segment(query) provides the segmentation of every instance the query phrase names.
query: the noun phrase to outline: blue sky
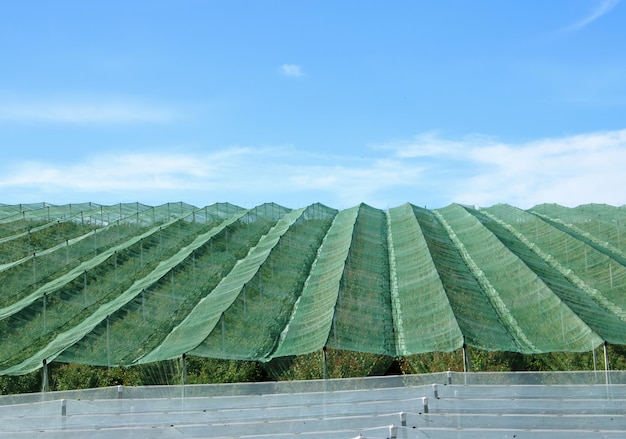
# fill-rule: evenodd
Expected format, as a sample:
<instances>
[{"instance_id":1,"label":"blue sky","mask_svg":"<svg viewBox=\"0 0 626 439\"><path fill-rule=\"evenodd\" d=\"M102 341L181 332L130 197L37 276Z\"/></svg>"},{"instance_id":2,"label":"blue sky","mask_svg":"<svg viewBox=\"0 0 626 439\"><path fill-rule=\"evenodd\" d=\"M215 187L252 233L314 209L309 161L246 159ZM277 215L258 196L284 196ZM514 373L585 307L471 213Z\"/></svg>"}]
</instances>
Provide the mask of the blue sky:
<instances>
[{"instance_id":1,"label":"blue sky","mask_svg":"<svg viewBox=\"0 0 626 439\"><path fill-rule=\"evenodd\" d=\"M54 204L89 201L105 204L138 201L152 205L181 200L200 207L224 200L248 208L270 200L294 209L316 202L343 209L364 202L383 209L408 202L434 209L454 202L484 206L505 202L525 209L548 201L570 206L593 202L625 205L626 199L626 3L619 0L486 1L251 1L228 0L44 1L3 1L0 20L0 204L47 202Z\"/></svg>"}]
</instances>

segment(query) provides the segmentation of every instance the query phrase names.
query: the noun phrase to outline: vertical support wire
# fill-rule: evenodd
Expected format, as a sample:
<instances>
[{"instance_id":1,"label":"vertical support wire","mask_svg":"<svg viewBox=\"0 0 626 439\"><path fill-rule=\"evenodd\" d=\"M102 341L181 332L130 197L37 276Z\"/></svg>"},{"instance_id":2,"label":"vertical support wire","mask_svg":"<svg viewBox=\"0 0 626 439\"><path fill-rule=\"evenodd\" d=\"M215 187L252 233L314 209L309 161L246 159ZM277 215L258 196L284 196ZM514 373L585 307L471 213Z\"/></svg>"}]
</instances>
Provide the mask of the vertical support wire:
<instances>
[{"instance_id":1,"label":"vertical support wire","mask_svg":"<svg viewBox=\"0 0 626 439\"><path fill-rule=\"evenodd\" d=\"M141 294L141 307L142 319L144 323L146 321L145 304L145 289L142 289Z\"/></svg>"},{"instance_id":2,"label":"vertical support wire","mask_svg":"<svg viewBox=\"0 0 626 439\"><path fill-rule=\"evenodd\" d=\"M110 369L111 367L110 345L110 316L107 315L106 322L106 336L107 356L107 368Z\"/></svg>"},{"instance_id":3,"label":"vertical support wire","mask_svg":"<svg viewBox=\"0 0 626 439\"><path fill-rule=\"evenodd\" d=\"M187 376L186 359L186 355L184 352L181 356L181 383L184 387L187 383Z\"/></svg>"},{"instance_id":4,"label":"vertical support wire","mask_svg":"<svg viewBox=\"0 0 626 439\"><path fill-rule=\"evenodd\" d=\"M87 297L88 284L87 281L87 271L85 270L83 275L84 279L84 303L86 307L88 302Z\"/></svg>"},{"instance_id":5,"label":"vertical support wire","mask_svg":"<svg viewBox=\"0 0 626 439\"><path fill-rule=\"evenodd\" d=\"M607 389L607 398L609 399L611 398L610 391L610 365L608 353L608 344L605 340L603 346L604 351L605 373L605 381Z\"/></svg>"},{"instance_id":6,"label":"vertical support wire","mask_svg":"<svg viewBox=\"0 0 626 439\"><path fill-rule=\"evenodd\" d=\"M45 334L47 331L47 294L44 294L43 297L43 333Z\"/></svg>"},{"instance_id":7,"label":"vertical support wire","mask_svg":"<svg viewBox=\"0 0 626 439\"><path fill-rule=\"evenodd\" d=\"M225 322L224 313L222 313L221 316L221 326L222 344L222 351L226 350L225 349L225 330L226 330L225 326Z\"/></svg>"},{"instance_id":8,"label":"vertical support wire","mask_svg":"<svg viewBox=\"0 0 626 439\"><path fill-rule=\"evenodd\" d=\"M49 391L49 377L47 360L43 358L42 365L42 380L41 389L42 393Z\"/></svg>"}]
</instances>

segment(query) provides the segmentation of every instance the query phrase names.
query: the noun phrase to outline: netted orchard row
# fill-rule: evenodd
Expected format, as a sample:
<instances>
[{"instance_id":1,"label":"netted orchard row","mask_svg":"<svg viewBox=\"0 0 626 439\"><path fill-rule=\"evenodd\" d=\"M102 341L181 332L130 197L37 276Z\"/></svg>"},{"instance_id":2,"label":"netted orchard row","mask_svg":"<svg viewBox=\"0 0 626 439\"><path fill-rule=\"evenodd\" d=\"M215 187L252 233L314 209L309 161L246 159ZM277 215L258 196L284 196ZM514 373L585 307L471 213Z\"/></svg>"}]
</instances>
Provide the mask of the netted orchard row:
<instances>
[{"instance_id":1,"label":"netted orchard row","mask_svg":"<svg viewBox=\"0 0 626 439\"><path fill-rule=\"evenodd\" d=\"M19 374L38 369L44 360L105 366L142 364L177 358L184 354L217 358L264 361L314 352L323 348L355 351L402 358L429 352L452 352L467 346L485 350L508 351L529 354L556 351L589 352L605 343L626 343L626 253L622 242L626 232L626 211L622 208L594 205L571 208L545 204L526 211L505 204L481 209L455 204L434 211L407 204L383 211L363 204L339 211L319 204L293 210L269 202L249 210L223 202L200 208L183 203L150 206L134 203L106 206L84 203L63 206L37 205L0 206L0 374Z\"/></svg>"}]
</instances>

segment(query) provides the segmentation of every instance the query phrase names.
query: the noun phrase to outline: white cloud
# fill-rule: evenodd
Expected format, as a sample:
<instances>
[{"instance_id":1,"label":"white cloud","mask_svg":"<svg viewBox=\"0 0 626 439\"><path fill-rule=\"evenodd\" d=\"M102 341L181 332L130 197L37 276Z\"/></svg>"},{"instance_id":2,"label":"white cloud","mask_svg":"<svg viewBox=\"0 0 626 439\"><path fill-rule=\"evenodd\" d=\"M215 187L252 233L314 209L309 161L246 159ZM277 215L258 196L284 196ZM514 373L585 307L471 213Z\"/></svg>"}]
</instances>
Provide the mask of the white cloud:
<instances>
[{"instance_id":1,"label":"white cloud","mask_svg":"<svg viewBox=\"0 0 626 439\"><path fill-rule=\"evenodd\" d=\"M619 4L620 0L602 0L598 6L586 17L578 22L568 27L567 30L575 31L580 30L587 26L604 15L608 13Z\"/></svg>"},{"instance_id":2,"label":"white cloud","mask_svg":"<svg viewBox=\"0 0 626 439\"><path fill-rule=\"evenodd\" d=\"M498 203L507 203L522 207L529 207L542 203L556 203L572 206L593 202L620 205L626 204L626 195L622 189L626 184L626 174L622 169L626 159L626 130L593 133L559 138L549 138L518 144L499 142L489 137L475 136L453 141L439 138L433 134L418 136L412 142L394 143L383 147L394 150L396 157L406 157L418 163L428 161L429 167L425 174L442 184L441 197L447 197L447 201L486 206ZM439 178L441 169L445 169L445 180Z\"/></svg>"},{"instance_id":3,"label":"white cloud","mask_svg":"<svg viewBox=\"0 0 626 439\"><path fill-rule=\"evenodd\" d=\"M405 168L396 160L360 160L356 163L351 158L322 156L303 152L290 147L245 148L239 147L208 153L162 153L156 152L95 156L64 164L45 163L33 161L13 164L0 172L0 194L11 194L14 203L43 200L53 203L63 203L86 199L97 202L114 203L121 199L157 204L174 200L179 200L202 205L215 201L228 201L248 207L267 201L279 202L289 207L297 207L319 201L329 205L346 207L364 202L388 204L383 197L376 198L377 193L400 186L415 185L420 171L417 167ZM12 202L5 197L2 202Z\"/></svg>"},{"instance_id":4,"label":"white cloud","mask_svg":"<svg viewBox=\"0 0 626 439\"><path fill-rule=\"evenodd\" d=\"M304 74L300 66L295 64L283 64L281 67L281 71L283 75L289 77L298 78L304 76Z\"/></svg>"},{"instance_id":5,"label":"white cloud","mask_svg":"<svg viewBox=\"0 0 626 439\"><path fill-rule=\"evenodd\" d=\"M206 153L186 153L170 151L78 157L75 162L58 164L33 161L0 165L0 193L3 203L37 202L64 203L84 201L113 204L122 201L139 201L149 205L179 200L201 206L224 200L248 208L271 200L289 207L298 207L318 202L337 208L349 207L364 202L380 209L408 202L433 208L442 207L454 202L483 206L506 203L526 209L541 203L557 203L570 206L594 202L621 205L626 204L626 174L622 171L626 158L626 129L539 140L522 143L506 143L490 137L474 135L459 139L449 139L430 133L372 148L370 157L330 156L304 152L292 147L268 147L260 148L234 147Z\"/></svg>"},{"instance_id":6,"label":"white cloud","mask_svg":"<svg viewBox=\"0 0 626 439\"><path fill-rule=\"evenodd\" d=\"M175 117L175 111L150 105L131 103L122 101L96 100L60 100L20 102L10 102L0 103L0 121L34 123L77 124L105 124L166 122Z\"/></svg>"}]
</instances>

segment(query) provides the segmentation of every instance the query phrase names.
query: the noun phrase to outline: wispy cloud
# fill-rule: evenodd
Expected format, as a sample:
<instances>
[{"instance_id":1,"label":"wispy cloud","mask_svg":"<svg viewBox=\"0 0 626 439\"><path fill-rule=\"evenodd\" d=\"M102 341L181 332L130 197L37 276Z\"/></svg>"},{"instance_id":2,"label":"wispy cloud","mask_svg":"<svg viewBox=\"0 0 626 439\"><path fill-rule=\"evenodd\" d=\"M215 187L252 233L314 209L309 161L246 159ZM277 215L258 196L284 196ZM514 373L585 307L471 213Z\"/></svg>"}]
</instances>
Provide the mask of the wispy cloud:
<instances>
[{"instance_id":1,"label":"wispy cloud","mask_svg":"<svg viewBox=\"0 0 626 439\"><path fill-rule=\"evenodd\" d=\"M362 202L382 208L410 202L431 208L442 207L454 202L484 206L505 202L525 209L541 203L556 203L571 206L593 202L620 205L626 204L626 174L622 171L626 158L626 129L536 140L523 143L508 143L486 136L474 135L459 139L448 139L434 133L424 133L409 139L391 142L371 148L370 157L318 155L301 151L293 147L233 147L206 153L182 153L175 150L79 157L72 163L57 164L33 161L0 165L0 203L44 201L62 203L88 200L101 203L136 201L154 204L181 200L200 206L219 201L228 201L248 208L270 200L289 207L298 207L316 202L339 208L349 207Z\"/></svg>"},{"instance_id":2,"label":"wispy cloud","mask_svg":"<svg viewBox=\"0 0 626 439\"><path fill-rule=\"evenodd\" d=\"M522 207L530 207L536 204L553 202L571 206L593 202L623 205L626 201L622 188L626 185L626 175L621 168L626 161L626 129L558 138L548 138L520 144L500 142L492 138L481 136L472 136L454 141L440 138L432 134L418 136L411 142L394 142L381 148L394 150L395 156L407 158L411 162L428 164L426 175L441 184L440 198L449 201L486 206L498 203L507 203Z\"/></svg>"},{"instance_id":3,"label":"wispy cloud","mask_svg":"<svg viewBox=\"0 0 626 439\"><path fill-rule=\"evenodd\" d=\"M355 160L349 157L309 154L290 147L247 148L238 147L207 153L158 153L102 155L83 158L72 163L57 164L32 161L12 164L4 169L0 166L0 194L10 194L14 202L28 202L34 200L44 200L50 202L70 202L77 199L115 203L121 199L155 203L178 200L204 205L214 201L229 201L246 207L268 201L278 202L293 207L318 202L344 207L364 202L387 204L386 197L376 195L398 187L417 184L418 167L404 168L398 160ZM5 198L1 202L11 202Z\"/></svg>"},{"instance_id":4,"label":"wispy cloud","mask_svg":"<svg viewBox=\"0 0 626 439\"><path fill-rule=\"evenodd\" d=\"M298 78L304 76L304 74L300 66L295 64L283 64L280 69L282 74L285 76L289 77Z\"/></svg>"},{"instance_id":5,"label":"wispy cloud","mask_svg":"<svg viewBox=\"0 0 626 439\"><path fill-rule=\"evenodd\" d=\"M568 27L567 30L574 31L580 30L587 26L604 15L608 13L620 3L620 0L602 0L600 3L588 16L581 20Z\"/></svg>"},{"instance_id":6,"label":"wispy cloud","mask_svg":"<svg viewBox=\"0 0 626 439\"><path fill-rule=\"evenodd\" d=\"M148 105L131 103L122 101L66 100L60 100L14 102L0 102L0 121L27 123L82 124L108 124L131 123L148 123L168 121L175 117L176 112L171 109Z\"/></svg>"}]
</instances>

